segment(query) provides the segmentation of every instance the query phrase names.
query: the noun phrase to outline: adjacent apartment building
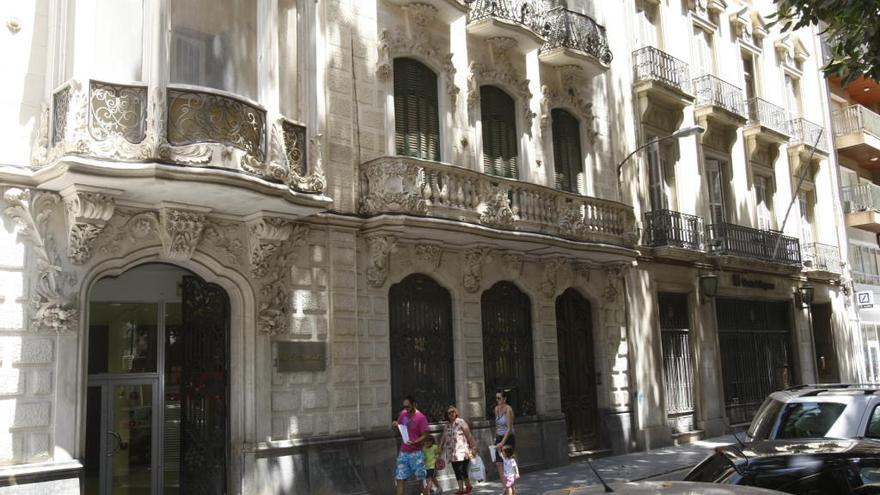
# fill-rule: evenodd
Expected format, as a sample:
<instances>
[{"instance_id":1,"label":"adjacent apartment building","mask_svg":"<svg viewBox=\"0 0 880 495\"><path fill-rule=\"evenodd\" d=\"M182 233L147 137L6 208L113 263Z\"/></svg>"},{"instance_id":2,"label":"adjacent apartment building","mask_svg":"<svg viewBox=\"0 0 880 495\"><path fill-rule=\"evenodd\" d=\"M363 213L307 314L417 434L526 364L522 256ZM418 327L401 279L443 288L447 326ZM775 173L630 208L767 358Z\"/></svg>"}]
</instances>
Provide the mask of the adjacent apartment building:
<instances>
[{"instance_id":1,"label":"adjacent apartment building","mask_svg":"<svg viewBox=\"0 0 880 495\"><path fill-rule=\"evenodd\" d=\"M722 434L728 424L747 422L768 392L799 382L856 380L864 351L859 327L852 325L843 214L819 44L813 32L782 33L765 27L771 0L628 0L622 2L509 0L40 0L3 4L0 176L0 482L24 493L389 493L398 440L389 423L406 395L414 395L437 430L449 403L457 405L486 450L492 439L494 391L508 389L515 412L518 456L524 470L557 466L582 453L625 452Z\"/></svg>"}]
</instances>

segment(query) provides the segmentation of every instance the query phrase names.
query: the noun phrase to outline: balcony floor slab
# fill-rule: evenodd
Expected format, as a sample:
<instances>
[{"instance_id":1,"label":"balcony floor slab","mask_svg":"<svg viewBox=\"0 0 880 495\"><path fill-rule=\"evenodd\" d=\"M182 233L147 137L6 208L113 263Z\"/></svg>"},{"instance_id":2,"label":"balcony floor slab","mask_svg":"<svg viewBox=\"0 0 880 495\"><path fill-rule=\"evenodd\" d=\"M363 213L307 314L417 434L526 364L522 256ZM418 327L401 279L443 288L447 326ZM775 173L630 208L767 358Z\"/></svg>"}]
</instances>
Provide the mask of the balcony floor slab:
<instances>
[{"instance_id":1,"label":"balcony floor slab","mask_svg":"<svg viewBox=\"0 0 880 495\"><path fill-rule=\"evenodd\" d=\"M325 195L301 193L291 190L288 186L269 182L257 177L234 171L211 168L171 165L153 162L131 163L108 162L75 157L67 157L33 173L30 181L34 187L59 192L72 187L118 190L117 203L144 206L153 206L164 203L184 204L218 215L227 215L231 217L244 217L260 212L271 212L276 215L293 219L309 216L329 208L333 201Z\"/></svg>"}]
</instances>

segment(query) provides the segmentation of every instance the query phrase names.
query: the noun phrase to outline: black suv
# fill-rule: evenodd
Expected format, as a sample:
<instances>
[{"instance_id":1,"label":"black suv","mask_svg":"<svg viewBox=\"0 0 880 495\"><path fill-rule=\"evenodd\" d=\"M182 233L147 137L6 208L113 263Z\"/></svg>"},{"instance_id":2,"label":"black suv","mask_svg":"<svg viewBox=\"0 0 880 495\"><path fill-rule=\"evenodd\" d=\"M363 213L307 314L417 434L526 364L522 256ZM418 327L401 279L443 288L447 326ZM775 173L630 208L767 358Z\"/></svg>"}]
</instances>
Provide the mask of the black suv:
<instances>
[{"instance_id":1,"label":"black suv","mask_svg":"<svg viewBox=\"0 0 880 495\"><path fill-rule=\"evenodd\" d=\"M880 442L873 440L840 440L824 438L813 439L762 441L719 447L715 453L700 463L686 476L684 480L761 487L802 495L830 495L841 494L880 495Z\"/></svg>"}]
</instances>

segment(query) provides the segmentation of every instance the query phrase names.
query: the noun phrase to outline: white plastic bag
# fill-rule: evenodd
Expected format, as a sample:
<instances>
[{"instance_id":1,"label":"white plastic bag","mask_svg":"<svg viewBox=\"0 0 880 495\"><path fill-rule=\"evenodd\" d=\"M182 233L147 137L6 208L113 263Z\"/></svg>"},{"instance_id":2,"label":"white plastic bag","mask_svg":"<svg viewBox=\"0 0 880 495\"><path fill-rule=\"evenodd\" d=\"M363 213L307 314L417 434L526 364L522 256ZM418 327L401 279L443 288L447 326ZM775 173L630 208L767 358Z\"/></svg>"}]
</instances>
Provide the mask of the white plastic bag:
<instances>
[{"instance_id":1,"label":"white plastic bag","mask_svg":"<svg viewBox=\"0 0 880 495\"><path fill-rule=\"evenodd\" d=\"M485 466L480 455L476 455L470 462L468 470L468 474L471 481L479 483L486 480L486 471Z\"/></svg>"}]
</instances>

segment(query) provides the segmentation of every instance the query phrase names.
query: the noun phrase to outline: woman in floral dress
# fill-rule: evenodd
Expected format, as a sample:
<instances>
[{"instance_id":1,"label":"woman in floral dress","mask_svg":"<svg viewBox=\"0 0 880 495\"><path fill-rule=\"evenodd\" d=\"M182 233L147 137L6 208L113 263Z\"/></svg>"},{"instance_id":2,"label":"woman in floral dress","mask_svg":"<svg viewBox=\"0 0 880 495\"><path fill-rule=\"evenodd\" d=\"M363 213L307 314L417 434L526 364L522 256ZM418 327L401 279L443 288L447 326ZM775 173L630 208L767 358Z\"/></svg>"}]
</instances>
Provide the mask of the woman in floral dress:
<instances>
[{"instance_id":1,"label":"woman in floral dress","mask_svg":"<svg viewBox=\"0 0 880 495\"><path fill-rule=\"evenodd\" d=\"M440 441L440 450L444 453L445 457L452 465L459 489L453 493L459 495L471 493L472 486L468 476L469 464L476 446L474 438L466 421L460 417L459 411L453 404L447 408L447 423Z\"/></svg>"}]
</instances>

